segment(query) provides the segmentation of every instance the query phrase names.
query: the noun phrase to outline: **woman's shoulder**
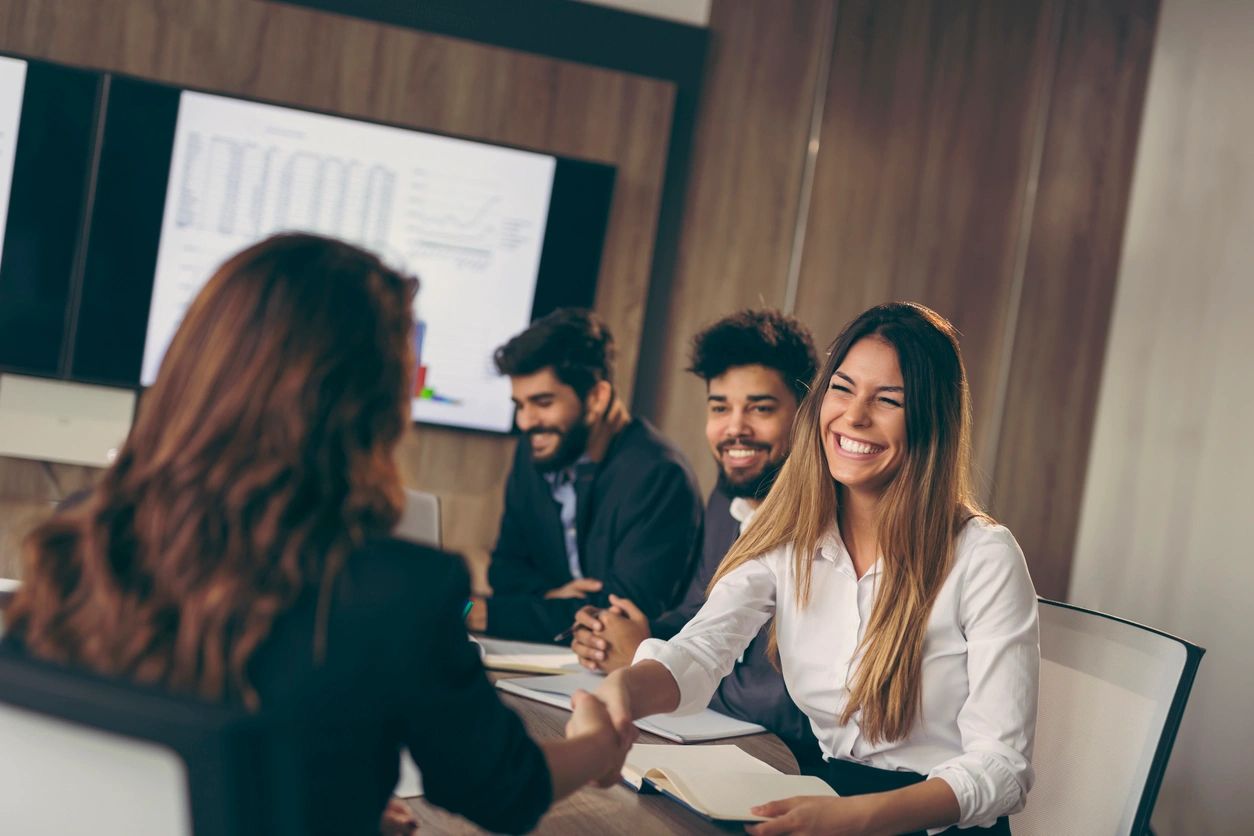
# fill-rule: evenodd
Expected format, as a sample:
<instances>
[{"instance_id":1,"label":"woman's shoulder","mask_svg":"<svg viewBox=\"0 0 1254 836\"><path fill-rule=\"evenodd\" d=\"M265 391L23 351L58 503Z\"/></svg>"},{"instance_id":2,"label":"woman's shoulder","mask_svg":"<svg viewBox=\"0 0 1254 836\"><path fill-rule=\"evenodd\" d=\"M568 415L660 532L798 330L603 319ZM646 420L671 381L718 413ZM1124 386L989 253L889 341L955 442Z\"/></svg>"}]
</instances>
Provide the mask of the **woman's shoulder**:
<instances>
[{"instance_id":1,"label":"woman's shoulder","mask_svg":"<svg viewBox=\"0 0 1254 836\"><path fill-rule=\"evenodd\" d=\"M968 520L960 531L956 544L954 558L954 572L965 579L965 586L969 591L972 586L1002 588L1007 584L1023 588L1025 594L1035 594L1023 551L1008 528L987 517L977 515Z\"/></svg>"},{"instance_id":2,"label":"woman's shoulder","mask_svg":"<svg viewBox=\"0 0 1254 836\"><path fill-rule=\"evenodd\" d=\"M449 597L464 598L469 592L469 575L463 560L457 555L392 537L383 537L367 541L352 553L345 568L345 578L352 598L372 599L381 603L395 597L414 606L434 598Z\"/></svg>"}]
</instances>

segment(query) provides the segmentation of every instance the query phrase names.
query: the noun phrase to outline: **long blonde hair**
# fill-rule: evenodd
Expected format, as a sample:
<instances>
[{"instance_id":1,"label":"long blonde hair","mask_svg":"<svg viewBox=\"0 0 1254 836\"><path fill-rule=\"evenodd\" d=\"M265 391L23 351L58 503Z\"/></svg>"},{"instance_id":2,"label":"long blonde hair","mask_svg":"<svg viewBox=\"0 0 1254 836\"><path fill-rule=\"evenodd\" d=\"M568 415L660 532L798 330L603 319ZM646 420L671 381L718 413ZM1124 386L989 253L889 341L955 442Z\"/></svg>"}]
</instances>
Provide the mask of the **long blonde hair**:
<instances>
[{"instance_id":1,"label":"long blonde hair","mask_svg":"<svg viewBox=\"0 0 1254 836\"><path fill-rule=\"evenodd\" d=\"M711 587L741 564L784 546L792 545L796 603L801 608L809 603L812 564L821 540L836 522L841 488L830 476L823 445L819 413L832 377L853 345L867 337L881 338L896 350L905 388L906 449L903 463L879 502L876 526L882 567L870 620L854 657L860 656L840 722L845 724L861 709L860 730L869 741L898 740L910 733L921 703L923 643L931 607L948 574L959 529L973 516L983 516L973 496L970 475L971 399L954 327L938 313L916 303L891 303L871 308L849 323L835 341L797 413L790 456L745 533L735 542L713 578Z\"/></svg>"}]
</instances>

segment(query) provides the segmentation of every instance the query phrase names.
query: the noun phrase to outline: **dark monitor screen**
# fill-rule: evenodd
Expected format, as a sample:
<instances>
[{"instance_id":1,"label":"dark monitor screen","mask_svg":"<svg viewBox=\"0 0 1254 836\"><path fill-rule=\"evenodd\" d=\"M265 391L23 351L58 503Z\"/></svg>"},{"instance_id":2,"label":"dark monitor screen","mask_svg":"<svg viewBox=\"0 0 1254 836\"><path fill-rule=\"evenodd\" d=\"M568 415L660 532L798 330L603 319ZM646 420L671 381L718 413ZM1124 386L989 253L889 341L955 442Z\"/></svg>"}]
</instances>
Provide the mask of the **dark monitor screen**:
<instances>
[{"instance_id":1,"label":"dark monitor screen","mask_svg":"<svg viewBox=\"0 0 1254 836\"><path fill-rule=\"evenodd\" d=\"M62 373L62 345L71 326L68 321L86 197L89 190L92 141L100 81L99 74L55 65L0 56L0 233L0 369L53 377Z\"/></svg>"},{"instance_id":2,"label":"dark monitor screen","mask_svg":"<svg viewBox=\"0 0 1254 836\"><path fill-rule=\"evenodd\" d=\"M83 285L72 352L71 376L86 381L132 385L151 385L165 350L189 302L225 257L277 231L299 229L343 238L377 252L389 263L421 277L415 340L421 366L412 404L415 421L506 433L513 423L508 385L492 368L492 350L536 318L561 305L592 305L613 188L613 167L283 106L110 77Z\"/></svg>"}]
</instances>

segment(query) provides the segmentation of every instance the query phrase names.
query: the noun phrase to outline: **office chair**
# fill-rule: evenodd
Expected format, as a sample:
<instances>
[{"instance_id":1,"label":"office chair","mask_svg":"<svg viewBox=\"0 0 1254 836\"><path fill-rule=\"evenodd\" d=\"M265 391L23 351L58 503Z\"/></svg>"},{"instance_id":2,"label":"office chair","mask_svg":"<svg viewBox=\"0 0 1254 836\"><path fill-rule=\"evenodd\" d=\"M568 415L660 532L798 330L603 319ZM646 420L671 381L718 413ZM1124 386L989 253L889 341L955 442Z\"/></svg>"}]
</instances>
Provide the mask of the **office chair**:
<instances>
[{"instance_id":1,"label":"office chair","mask_svg":"<svg viewBox=\"0 0 1254 836\"><path fill-rule=\"evenodd\" d=\"M1204 649L1165 633L1115 617L1063 603L1040 599L1041 668L1039 705L1033 762L1037 778L1025 810L1010 819L1014 836L1038 836L1082 833L1115 836L1141 836L1149 832L1149 822L1184 710Z\"/></svg>"},{"instance_id":2,"label":"office chair","mask_svg":"<svg viewBox=\"0 0 1254 836\"><path fill-rule=\"evenodd\" d=\"M440 508L439 500L436 495L405 487L405 507L394 531L395 537L438 549L441 545Z\"/></svg>"},{"instance_id":3,"label":"office chair","mask_svg":"<svg viewBox=\"0 0 1254 836\"><path fill-rule=\"evenodd\" d=\"M298 771L285 760L284 747L274 745L268 720L233 709L162 694L26 658L10 650L0 648L0 832L36 836L88 830L95 836L232 836L239 834L281 833L291 836L303 832L302 809L292 776Z\"/></svg>"}]
</instances>

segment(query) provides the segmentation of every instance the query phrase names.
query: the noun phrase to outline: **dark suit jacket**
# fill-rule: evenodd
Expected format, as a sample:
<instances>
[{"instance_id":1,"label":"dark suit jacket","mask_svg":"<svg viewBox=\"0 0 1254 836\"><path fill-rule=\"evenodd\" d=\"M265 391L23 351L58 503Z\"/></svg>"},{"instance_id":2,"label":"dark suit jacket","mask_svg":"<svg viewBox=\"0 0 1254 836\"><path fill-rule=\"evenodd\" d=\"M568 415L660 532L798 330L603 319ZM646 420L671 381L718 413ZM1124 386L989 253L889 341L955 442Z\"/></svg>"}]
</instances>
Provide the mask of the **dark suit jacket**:
<instances>
[{"instance_id":1,"label":"dark suit jacket","mask_svg":"<svg viewBox=\"0 0 1254 836\"><path fill-rule=\"evenodd\" d=\"M383 538L352 554L337 581L329 613L325 662L318 664L313 655L318 590L312 586L291 609L276 620L271 633L250 662L250 676L266 714L281 714L297 762L311 834L377 834L381 813L398 777L399 752L407 746L422 772L426 797L433 803L463 815L491 831L516 833L530 830L551 802L551 781L542 751L527 735L519 718L499 701L466 634L461 614L469 591L468 575L458 558L401 541ZM6 641L20 646L18 637L6 636Z\"/></svg>"},{"instance_id":2,"label":"dark suit jacket","mask_svg":"<svg viewBox=\"0 0 1254 836\"><path fill-rule=\"evenodd\" d=\"M487 632L503 637L548 642L571 625L575 611L587 604L607 607L609 592L632 599L651 618L675 603L691 570L701 526L701 507L697 485L684 457L644 420L634 419L615 436L591 480L577 480L577 538L583 575L604 582L602 591L585 599L545 599L543 594L572 580L557 506L548 483L532 464L529 445L519 442L505 492L505 508L488 575L494 593L487 606Z\"/></svg>"},{"instance_id":3,"label":"dark suit jacket","mask_svg":"<svg viewBox=\"0 0 1254 836\"><path fill-rule=\"evenodd\" d=\"M770 624L768 623L753 640L730 674L723 679L710 703L711 708L734 717L761 724L785 741L804 768L805 762L821 756L810 722L789 696L781 673L772 665L767 653ZM706 591L721 561L739 535L739 524L731 515L729 497L717 488L710 495L706 509L701 559L681 603L650 623L653 637L668 639L674 636L694 617L706 600Z\"/></svg>"}]
</instances>

